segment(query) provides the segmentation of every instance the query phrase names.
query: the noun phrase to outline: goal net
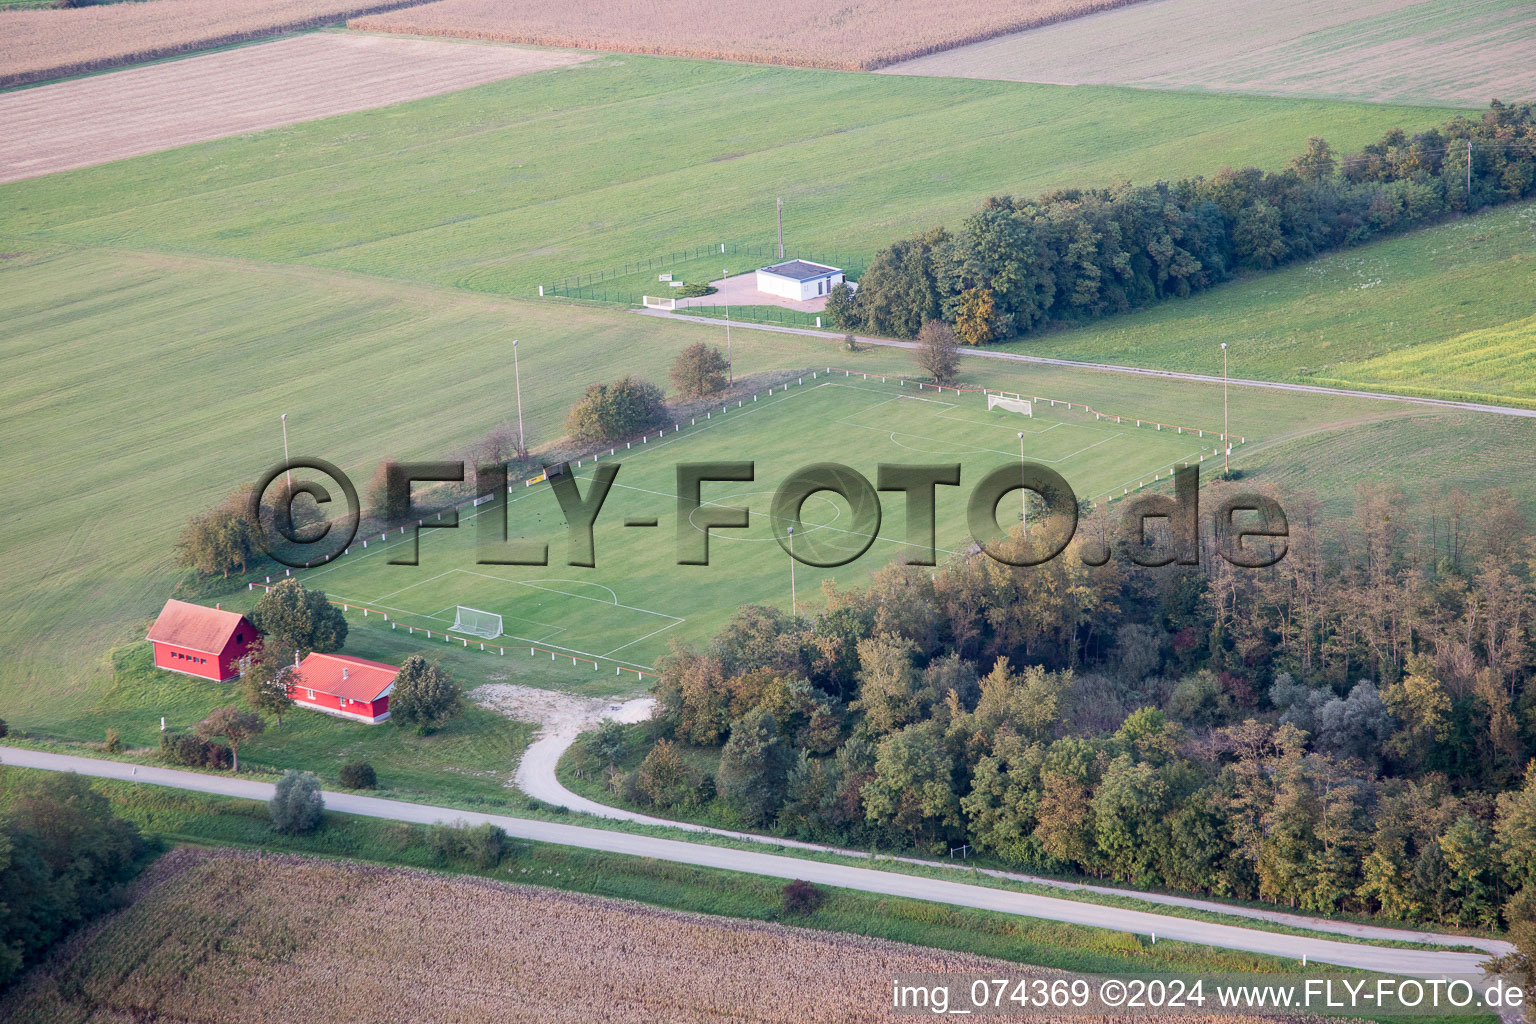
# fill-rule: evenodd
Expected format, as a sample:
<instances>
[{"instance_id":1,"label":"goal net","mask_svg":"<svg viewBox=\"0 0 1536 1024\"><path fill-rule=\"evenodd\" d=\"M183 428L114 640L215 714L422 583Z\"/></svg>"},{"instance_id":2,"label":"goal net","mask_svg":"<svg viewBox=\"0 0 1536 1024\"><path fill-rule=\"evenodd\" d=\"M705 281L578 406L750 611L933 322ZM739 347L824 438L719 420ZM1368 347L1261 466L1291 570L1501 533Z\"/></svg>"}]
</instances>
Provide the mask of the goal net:
<instances>
[{"instance_id":1,"label":"goal net","mask_svg":"<svg viewBox=\"0 0 1536 1024\"><path fill-rule=\"evenodd\" d=\"M988 410L991 411L994 407L1032 417L1032 407L1029 401L1017 398L1010 398L1000 395L988 394Z\"/></svg>"},{"instance_id":2,"label":"goal net","mask_svg":"<svg viewBox=\"0 0 1536 1024\"><path fill-rule=\"evenodd\" d=\"M463 606L457 606L456 617L452 629L457 632L467 633L485 639L494 639L502 635L502 617L496 614Z\"/></svg>"}]
</instances>

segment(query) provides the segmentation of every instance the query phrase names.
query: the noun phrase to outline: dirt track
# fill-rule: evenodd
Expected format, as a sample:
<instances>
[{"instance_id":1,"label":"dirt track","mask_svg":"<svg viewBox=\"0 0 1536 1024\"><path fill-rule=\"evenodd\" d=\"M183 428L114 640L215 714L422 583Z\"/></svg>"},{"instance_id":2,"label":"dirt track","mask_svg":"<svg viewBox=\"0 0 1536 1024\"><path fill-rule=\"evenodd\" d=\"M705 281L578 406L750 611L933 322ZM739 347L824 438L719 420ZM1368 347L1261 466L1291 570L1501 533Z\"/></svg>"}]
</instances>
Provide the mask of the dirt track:
<instances>
[{"instance_id":1,"label":"dirt track","mask_svg":"<svg viewBox=\"0 0 1536 1024\"><path fill-rule=\"evenodd\" d=\"M407 101L587 60L589 55L501 46L329 32L308 34L195 57L0 94L0 182L16 180L323 117Z\"/></svg>"}]
</instances>

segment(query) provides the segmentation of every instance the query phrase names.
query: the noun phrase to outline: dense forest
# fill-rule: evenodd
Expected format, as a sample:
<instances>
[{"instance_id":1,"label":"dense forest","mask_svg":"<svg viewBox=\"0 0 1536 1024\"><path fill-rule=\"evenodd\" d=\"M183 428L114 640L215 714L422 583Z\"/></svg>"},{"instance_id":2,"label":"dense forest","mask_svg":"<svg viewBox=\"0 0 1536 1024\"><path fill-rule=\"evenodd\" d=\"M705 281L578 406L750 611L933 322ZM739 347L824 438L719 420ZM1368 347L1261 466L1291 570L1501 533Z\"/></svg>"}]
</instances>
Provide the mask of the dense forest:
<instances>
[{"instance_id":1,"label":"dense forest","mask_svg":"<svg viewBox=\"0 0 1536 1024\"><path fill-rule=\"evenodd\" d=\"M994 197L953 232L941 227L894 244L876 254L854 293L843 285L833 290L826 312L839 329L912 339L929 320L940 319L952 325L960 342L973 345L1031 332L1051 323L1080 323L1202 291L1245 271L1261 271L1426 224L1443 217L1536 194L1536 106L1494 103L1478 120L1459 115L1436 129L1409 137L1396 130L1357 154L1338 158L1324 139L1312 138L1306 151L1278 174L1250 167L1169 183L1055 190L1036 199Z\"/></svg>"},{"instance_id":2,"label":"dense forest","mask_svg":"<svg viewBox=\"0 0 1536 1024\"><path fill-rule=\"evenodd\" d=\"M824 611L795 619L768 607L744 607L704 651L677 647L663 665L645 758L626 772L609 756L608 785L629 801L676 813L703 813L798 838L942 853L965 842L1011 866L1241 898L1259 898L1314 912L1378 912L1399 920L1485 928L1536 918L1536 658L1536 546L1515 503L1502 491L1477 502L1451 491L1409 517L1401 494L1379 487L1359 491L1351 518L1325 529L1314 505L1290 499L1290 553L1268 570L1237 569L1208 551L1200 566L1146 568L1118 559L1092 569L1072 550L1040 567L1016 568L977 553L935 568L890 564L861 591L827 590ZM711 778L688 748L719 748L719 770Z\"/></svg>"}]
</instances>

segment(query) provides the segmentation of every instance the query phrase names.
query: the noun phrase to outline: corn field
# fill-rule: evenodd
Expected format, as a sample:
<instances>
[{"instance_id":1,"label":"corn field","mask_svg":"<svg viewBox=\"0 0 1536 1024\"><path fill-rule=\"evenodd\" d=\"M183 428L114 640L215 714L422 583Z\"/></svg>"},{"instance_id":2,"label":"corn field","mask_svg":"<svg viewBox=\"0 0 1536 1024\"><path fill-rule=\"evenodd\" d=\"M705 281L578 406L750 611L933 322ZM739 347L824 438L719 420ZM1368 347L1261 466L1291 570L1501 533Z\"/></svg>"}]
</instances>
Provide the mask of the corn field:
<instances>
[{"instance_id":1,"label":"corn field","mask_svg":"<svg viewBox=\"0 0 1536 1024\"><path fill-rule=\"evenodd\" d=\"M413 8L351 20L350 28L676 56L726 59L851 70L866 70L1008 33L1125 5L1137 0L1020 0L1002 5L994 0L862 0L830 6L811 0L711 4L678 0L530 0L514 4L500 0L439 0Z\"/></svg>"},{"instance_id":2,"label":"corn field","mask_svg":"<svg viewBox=\"0 0 1536 1024\"><path fill-rule=\"evenodd\" d=\"M1013 963L849 935L687 914L607 899L471 878L298 857L182 848L165 855L136 885L133 903L80 936L0 1002L0 1018L19 1024L66 1020L98 1024L128 1020L193 1020L210 1024L395 1024L456 1024L463 1021L696 1022L731 1020L856 1022L886 1020L892 974L979 971L1021 972ZM520 877L515 859L508 874Z\"/></svg>"},{"instance_id":3,"label":"corn field","mask_svg":"<svg viewBox=\"0 0 1536 1024\"><path fill-rule=\"evenodd\" d=\"M0 10L0 87L29 83L230 44L281 32L335 23L352 16L391 10L418 0L157 0L62 9Z\"/></svg>"}]
</instances>

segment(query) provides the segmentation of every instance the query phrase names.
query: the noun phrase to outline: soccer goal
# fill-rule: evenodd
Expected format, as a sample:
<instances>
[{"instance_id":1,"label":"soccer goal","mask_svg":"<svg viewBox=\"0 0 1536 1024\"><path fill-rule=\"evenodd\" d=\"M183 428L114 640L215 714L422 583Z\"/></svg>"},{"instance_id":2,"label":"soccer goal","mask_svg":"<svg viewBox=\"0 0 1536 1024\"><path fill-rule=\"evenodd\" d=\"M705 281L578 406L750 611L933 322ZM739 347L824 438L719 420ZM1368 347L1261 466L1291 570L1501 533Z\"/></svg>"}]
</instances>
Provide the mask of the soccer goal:
<instances>
[{"instance_id":1,"label":"soccer goal","mask_svg":"<svg viewBox=\"0 0 1536 1024\"><path fill-rule=\"evenodd\" d=\"M988 394L988 411L998 408L1032 417L1032 406L1030 402L1022 399L1005 397L1001 395Z\"/></svg>"},{"instance_id":2,"label":"soccer goal","mask_svg":"<svg viewBox=\"0 0 1536 1024\"><path fill-rule=\"evenodd\" d=\"M452 627L453 631L466 633L485 639L494 639L502 635L502 617L496 614L463 606L457 606L455 622Z\"/></svg>"}]
</instances>

